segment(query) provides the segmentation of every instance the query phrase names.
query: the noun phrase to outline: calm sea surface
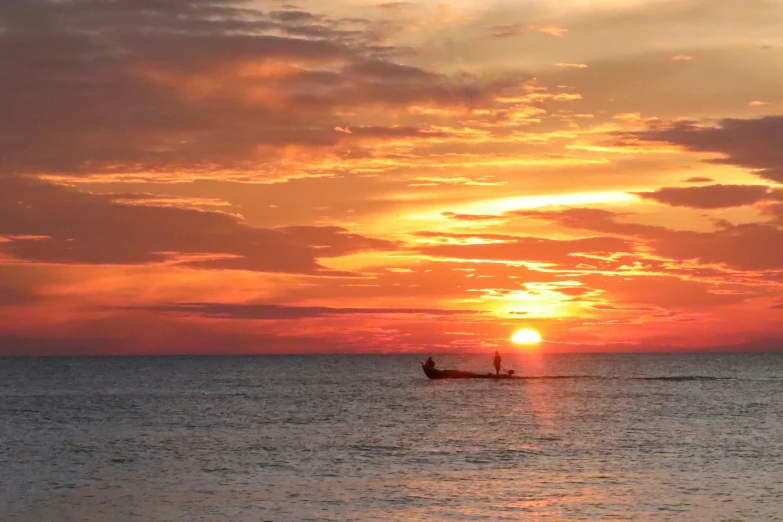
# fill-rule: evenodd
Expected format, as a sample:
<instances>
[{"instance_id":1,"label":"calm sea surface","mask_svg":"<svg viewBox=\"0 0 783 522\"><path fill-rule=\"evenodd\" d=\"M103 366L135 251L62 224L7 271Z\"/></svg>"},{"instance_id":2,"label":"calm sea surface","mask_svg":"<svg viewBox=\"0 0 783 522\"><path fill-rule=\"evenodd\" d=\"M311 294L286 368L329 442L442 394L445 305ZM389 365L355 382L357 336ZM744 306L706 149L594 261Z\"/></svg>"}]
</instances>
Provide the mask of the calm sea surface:
<instances>
[{"instance_id":1,"label":"calm sea surface","mask_svg":"<svg viewBox=\"0 0 783 522\"><path fill-rule=\"evenodd\" d=\"M507 355L505 365L533 378L517 382L428 381L414 356L320 356L0 359L0 521L80 521L497 520L588 520L783 521L783 354L705 354L701 355L551 355L522 361ZM491 354L480 356L435 356L438 366L490 370Z\"/></svg>"}]
</instances>

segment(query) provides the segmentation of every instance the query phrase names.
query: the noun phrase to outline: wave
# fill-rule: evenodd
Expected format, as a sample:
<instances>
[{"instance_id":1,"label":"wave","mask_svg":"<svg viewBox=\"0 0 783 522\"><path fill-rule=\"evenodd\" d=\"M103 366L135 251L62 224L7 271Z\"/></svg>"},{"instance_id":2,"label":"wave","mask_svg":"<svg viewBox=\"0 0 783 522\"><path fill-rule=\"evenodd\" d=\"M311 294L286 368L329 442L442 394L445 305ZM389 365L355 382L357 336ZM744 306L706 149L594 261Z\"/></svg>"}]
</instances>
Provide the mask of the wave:
<instances>
[{"instance_id":1,"label":"wave","mask_svg":"<svg viewBox=\"0 0 783 522\"><path fill-rule=\"evenodd\" d=\"M707 381L730 380L743 380L738 378L732 377L700 376L696 375L694 376L672 376L650 377L636 377L631 379L640 380L665 381Z\"/></svg>"},{"instance_id":2,"label":"wave","mask_svg":"<svg viewBox=\"0 0 783 522\"><path fill-rule=\"evenodd\" d=\"M562 379L581 380L633 380L656 381L672 381L676 382L699 381L737 380L749 380L735 377L724 377L695 375L673 376L632 377L612 376L586 375L544 375L542 376L521 376L522 379L529 380L558 380Z\"/></svg>"}]
</instances>

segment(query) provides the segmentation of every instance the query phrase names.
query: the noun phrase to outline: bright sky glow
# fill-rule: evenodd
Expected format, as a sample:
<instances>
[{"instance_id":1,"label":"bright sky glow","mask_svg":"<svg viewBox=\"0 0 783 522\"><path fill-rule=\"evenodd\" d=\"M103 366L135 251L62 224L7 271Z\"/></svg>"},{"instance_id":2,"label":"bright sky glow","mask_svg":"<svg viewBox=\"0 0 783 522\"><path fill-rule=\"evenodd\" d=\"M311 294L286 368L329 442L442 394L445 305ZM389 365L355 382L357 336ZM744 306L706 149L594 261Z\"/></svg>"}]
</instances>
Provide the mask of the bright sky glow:
<instances>
[{"instance_id":1,"label":"bright sky glow","mask_svg":"<svg viewBox=\"0 0 783 522\"><path fill-rule=\"evenodd\" d=\"M15 101L0 107L0 354L236 353L494 351L507 345L509 331L544 332L553 351L702 350L728 345L743 351L783 347L783 157L779 138L783 133L783 4L776 0L578 0L361 2L333 0L286 6L274 1L170 0L163 7L120 0L112 2L0 2L0 65L3 99ZM68 20L41 30L40 20Z\"/></svg>"}]
</instances>

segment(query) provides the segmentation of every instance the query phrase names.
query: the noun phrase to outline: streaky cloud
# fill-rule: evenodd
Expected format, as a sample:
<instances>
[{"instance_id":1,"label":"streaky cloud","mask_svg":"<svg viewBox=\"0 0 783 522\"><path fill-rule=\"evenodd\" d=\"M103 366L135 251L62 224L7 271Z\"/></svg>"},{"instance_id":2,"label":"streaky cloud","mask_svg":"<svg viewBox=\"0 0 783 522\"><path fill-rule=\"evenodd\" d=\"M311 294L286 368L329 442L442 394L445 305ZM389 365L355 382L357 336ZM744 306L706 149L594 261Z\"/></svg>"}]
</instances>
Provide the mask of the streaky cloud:
<instances>
[{"instance_id":1,"label":"streaky cloud","mask_svg":"<svg viewBox=\"0 0 783 522\"><path fill-rule=\"evenodd\" d=\"M141 307L133 308L137 310L198 315L204 317L228 319L279 320L291 320L346 315L428 315L433 316L474 315L484 313L476 310L416 308L381 308L305 306L295 306L271 304L241 304L219 303L180 303L170 305Z\"/></svg>"}]
</instances>

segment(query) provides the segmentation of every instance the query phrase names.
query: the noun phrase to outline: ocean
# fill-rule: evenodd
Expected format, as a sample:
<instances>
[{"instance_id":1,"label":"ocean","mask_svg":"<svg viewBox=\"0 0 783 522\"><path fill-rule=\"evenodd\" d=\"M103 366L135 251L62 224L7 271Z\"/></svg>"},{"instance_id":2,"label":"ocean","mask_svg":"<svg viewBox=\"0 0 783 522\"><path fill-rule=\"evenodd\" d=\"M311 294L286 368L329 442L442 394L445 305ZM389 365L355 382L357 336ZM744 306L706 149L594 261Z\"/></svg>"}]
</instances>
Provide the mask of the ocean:
<instances>
[{"instance_id":1,"label":"ocean","mask_svg":"<svg viewBox=\"0 0 783 522\"><path fill-rule=\"evenodd\" d=\"M783 354L729 354L505 355L504 365L531 379L501 382L478 380L431 381L425 378L415 355L242 356L210 357L0 358L0 521L348 521L528 520L783 521ZM439 367L491 371L491 353L479 355L433 355Z\"/></svg>"}]
</instances>

